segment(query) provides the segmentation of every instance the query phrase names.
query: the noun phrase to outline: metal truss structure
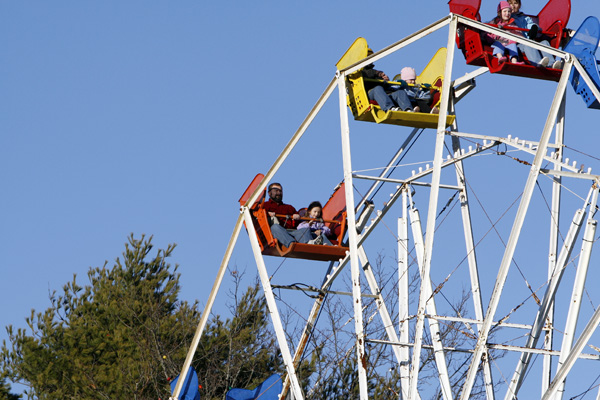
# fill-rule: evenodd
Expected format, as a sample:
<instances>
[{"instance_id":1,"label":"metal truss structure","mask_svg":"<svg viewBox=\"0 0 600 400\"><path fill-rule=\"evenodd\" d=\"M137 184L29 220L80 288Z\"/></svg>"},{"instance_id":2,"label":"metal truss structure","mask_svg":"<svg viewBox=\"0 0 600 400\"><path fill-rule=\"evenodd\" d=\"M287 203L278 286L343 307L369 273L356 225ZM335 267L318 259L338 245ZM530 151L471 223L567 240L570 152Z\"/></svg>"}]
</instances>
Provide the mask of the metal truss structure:
<instances>
[{"instance_id":1,"label":"metal truss structure","mask_svg":"<svg viewBox=\"0 0 600 400\"><path fill-rule=\"evenodd\" d=\"M337 73L240 212L181 374L188 371L243 225L247 229L260 279L287 374L283 392L297 400L306 398L295 371L317 319L326 292L340 275L350 269L358 381L361 400L369 398L365 346L367 342L390 346L398 363L400 398L414 400L425 396L419 385L419 369L425 347L433 351L441 395L446 400L471 398L476 378L484 381L485 397L489 400L501 395L507 400L518 398L526 378L541 380L540 399L562 399L567 378L576 362L586 362L599 371L600 355L583 352L600 322L600 307L588 318L579 318L597 225L596 214L600 175L594 175L563 158L565 115L565 94L572 69L576 68L599 100L600 94L578 60L569 54L451 13L451 15ZM348 253L345 258L331 264L310 312L301 338L293 350L287 340L270 280L249 210L336 89L339 97L344 179L348 221ZM413 129L379 176L370 176L354 172L351 157L351 142L346 93L346 76L403 48L440 29L448 29L447 54L439 117L433 152L433 163L403 179L389 178L388 173L407 150L420 129ZM487 68L481 68L457 79L451 79L458 26L468 26L486 32L493 32L547 52L564 60L564 66L540 139L536 141L461 132L456 123L448 129L443 125L447 115L454 112L455 105L475 87L475 79L487 72ZM484 280L495 280L489 297L482 295L481 266L478 260L473 230L471 205L464 164L473 157L486 153L500 145L520 153L527 160L528 173L502 254L494 268L494 274L486 273ZM531 207L539 176L548 176L552 181L550 244L547 252L548 276L537 297L536 309L527 323L511 323L499 318L498 310L516 249L521 240L526 217ZM440 191L447 189L458 192L466 259L474 318L438 314L439 286L432 283L431 273L443 260L432 256L436 239L436 217L440 211ZM392 318L363 245L391 209L398 211L398 317ZM559 231L561 187L566 180L589 183L580 208L576 210L565 235ZM556 329L553 318L555 302L564 272L573 258L577 258L576 274L565 310L566 324ZM447 320L459 321L475 338L472 348L459 349L448 346L440 335L440 324ZM385 332L386 340L372 340L364 331L363 301L365 296L374 297ZM446 358L454 350L470 354L468 368L459 388L453 388ZM392 183L396 189L370 221L359 211L380 185ZM409 313L408 267L410 246L414 251L420 278L416 312ZM493 343L489 338L499 329L526 332L520 345ZM411 192L412 187L424 187L429 193L424 227ZM506 361L507 369L494 364L489 354L495 350L512 354L517 363ZM353 181L373 181L363 199L355 199ZM535 355L544 358L542 376L527 376ZM173 398L177 399L184 379L180 379ZM560 348L554 348L553 336L560 336ZM466 149L461 147L464 140L476 144ZM446 170L454 171L453 180L449 182ZM504 377L503 384L497 384L499 374ZM426 335L432 339L429 345L423 341ZM451 147L452 151L444 156L444 149ZM371 294L363 293L367 286Z\"/></svg>"}]
</instances>

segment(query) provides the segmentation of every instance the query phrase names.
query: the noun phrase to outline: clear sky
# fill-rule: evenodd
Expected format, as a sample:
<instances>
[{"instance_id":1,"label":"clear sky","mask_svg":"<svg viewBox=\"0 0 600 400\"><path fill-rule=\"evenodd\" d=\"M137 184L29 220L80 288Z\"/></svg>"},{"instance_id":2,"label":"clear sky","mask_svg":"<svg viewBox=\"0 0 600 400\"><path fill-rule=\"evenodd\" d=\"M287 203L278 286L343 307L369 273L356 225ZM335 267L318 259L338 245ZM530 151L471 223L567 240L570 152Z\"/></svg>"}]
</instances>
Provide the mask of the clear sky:
<instances>
[{"instance_id":1,"label":"clear sky","mask_svg":"<svg viewBox=\"0 0 600 400\"><path fill-rule=\"evenodd\" d=\"M0 180L4 194L1 198L0 326L24 327L31 308L41 312L49 306L48 293L58 290L76 274L80 283L87 283L87 269L113 263L123 252L128 235L153 235L156 247L178 243L172 261L180 265L183 299L205 303L239 211L237 201L256 172L266 172L335 74L335 64L354 39L362 35L376 51L448 15L447 1L310 2L150 1L6 1L0 1L0 100L1 114ZM555 87L553 83L487 75L479 79L477 88L456 111L465 131L505 136L508 130L517 129L515 136L538 140ZM276 177L285 185L285 200L301 208L316 198L325 201L342 176L338 106L336 93L316 123L316 130L305 138ZM409 130L382 126L380 131L362 122L352 140L356 150L355 169L384 166ZM587 110L569 87L567 128L574 148L598 157L598 110ZM395 61L382 60L378 66L392 76L407 64L421 70L438 47L447 46L447 29L405 49ZM521 190L527 171L515 179L495 175L484 166L472 172L494 191L512 185ZM573 0L570 27L575 28L589 15L600 16L600 2ZM246 251L236 251L232 263L254 275L252 256L247 247L247 234L241 232ZM458 51L455 62L455 77L472 70ZM481 12L485 19L493 18L497 2L484 0ZM524 1L524 12L536 14L546 1ZM319 281L323 267L303 264ZM431 146L419 159L432 160ZM490 287L496 272L486 276ZM371 248L377 253L385 246L378 244ZM6 339L6 330L0 329L0 339ZM598 159L584 161L591 167Z\"/></svg>"}]
</instances>

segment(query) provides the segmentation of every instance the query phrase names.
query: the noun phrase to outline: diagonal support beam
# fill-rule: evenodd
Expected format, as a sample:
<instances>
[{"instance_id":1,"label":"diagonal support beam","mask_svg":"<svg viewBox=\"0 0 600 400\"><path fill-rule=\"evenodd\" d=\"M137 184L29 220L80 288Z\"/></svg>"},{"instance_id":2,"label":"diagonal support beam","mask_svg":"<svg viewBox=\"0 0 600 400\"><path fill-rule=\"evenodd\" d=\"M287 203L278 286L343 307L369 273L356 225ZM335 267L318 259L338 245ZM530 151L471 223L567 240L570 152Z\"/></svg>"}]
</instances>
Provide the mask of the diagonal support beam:
<instances>
[{"instance_id":1,"label":"diagonal support beam","mask_svg":"<svg viewBox=\"0 0 600 400\"><path fill-rule=\"evenodd\" d=\"M566 358L563 364L560 368L545 394L543 395L542 400L550 400L557 390L561 382L565 380L572 367L579 356L600 323L600 308L597 308L596 310L582 332L581 335Z\"/></svg>"},{"instance_id":2,"label":"diagonal support beam","mask_svg":"<svg viewBox=\"0 0 600 400\"><path fill-rule=\"evenodd\" d=\"M303 400L304 398L301 387L298 380L290 351L288 345L287 340L270 282L270 280L261 251L250 213L248 208L244 208L244 218L258 270L265 297L275 333L287 373L291 382L293 395L296 400Z\"/></svg>"},{"instance_id":3,"label":"diagonal support beam","mask_svg":"<svg viewBox=\"0 0 600 400\"><path fill-rule=\"evenodd\" d=\"M533 161L507 244L500 266L494 288L480 333L464 384L461 395L461 400L466 400L470 397L480 363L486 351L486 344L508 273L525 218L540 170L542 161L546 153L551 133L556 120L559 108L565 93L568 80L572 67L572 61L567 61L557 87L550 111L544 127L537 151Z\"/></svg>"},{"instance_id":4,"label":"diagonal support beam","mask_svg":"<svg viewBox=\"0 0 600 400\"><path fill-rule=\"evenodd\" d=\"M415 346L413 352L410 382L409 400L415 399L416 395L420 362L425 311L430 298L427 294L426 286L429 282L435 227L435 221L437 213L444 145L446 132L445 123L449 109L451 91L450 87L455 48L454 44L457 31L457 17L452 16L450 26L447 46L448 50L444 74L445 78L443 84L435 146L432 177L425 240L423 271L424 280L422 278L417 314L417 321L415 331ZM442 384L442 394L445 400L452 399L452 393Z\"/></svg>"},{"instance_id":5,"label":"diagonal support beam","mask_svg":"<svg viewBox=\"0 0 600 400\"><path fill-rule=\"evenodd\" d=\"M421 280L421 290L425 290L426 304L426 312L430 315L437 315L437 309L433 293L430 276L424 274L424 253L423 234L418 210L412 206L409 212L411 225L419 269ZM443 345L438 320L433 318L427 318L429 326L436 364L442 393L449 393L451 398L452 392Z\"/></svg>"},{"instance_id":6,"label":"diagonal support beam","mask_svg":"<svg viewBox=\"0 0 600 400\"><path fill-rule=\"evenodd\" d=\"M559 370L565 362L566 357L572 346L574 338L587 276L597 225L597 221L593 219L596 208L598 196L598 190L596 184L590 206L589 215L584 233L583 241L573 288L562 341L561 350L561 354L559 357L558 366ZM554 400L561 400L564 393L565 379L559 385L556 395L554 396Z\"/></svg>"},{"instance_id":7,"label":"diagonal support beam","mask_svg":"<svg viewBox=\"0 0 600 400\"><path fill-rule=\"evenodd\" d=\"M193 338L185 360L172 396L172 400L177 400L190 367L192 361L213 306L224 276L226 270L243 224L243 213L240 213L237 220L232 234L229 241L226 251L219 268L215 281L203 312Z\"/></svg>"},{"instance_id":8,"label":"diagonal support beam","mask_svg":"<svg viewBox=\"0 0 600 400\"><path fill-rule=\"evenodd\" d=\"M560 253L556 261L555 267L552 272L551 277L535 319L526 344L525 348L535 348L539 339L547 317L552 307L555 295L563 275L565 268L568 263L575 241L579 234L585 215L585 209L578 209L575 213L564 243ZM515 399L521 386L531 358L531 353L523 353L520 358L506 393L505 400Z\"/></svg>"},{"instance_id":9,"label":"diagonal support beam","mask_svg":"<svg viewBox=\"0 0 600 400\"><path fill-rule=\"evenodd\" d=\"M559 174L552 177L552 202L550 218L550 228L548 267L548 279L551 279L552 274L556 266L556 256L558 252L559 221L561 200L562 178ZM564 97L559 110L556 126L555 143L557 147L556 156L556 161L562 161L565 121L566 97ZM554 333L552 327L554 323L554 307L552 304L546 322L546 331L544 339L544 348L550 351L553 347ZM549 355L544 355L542 377L542 394L546 391L551 381L552 365L552 357ZM554 169L560 171L561 167L560 162L554 162Z\"/></svg>"}]
</instances>

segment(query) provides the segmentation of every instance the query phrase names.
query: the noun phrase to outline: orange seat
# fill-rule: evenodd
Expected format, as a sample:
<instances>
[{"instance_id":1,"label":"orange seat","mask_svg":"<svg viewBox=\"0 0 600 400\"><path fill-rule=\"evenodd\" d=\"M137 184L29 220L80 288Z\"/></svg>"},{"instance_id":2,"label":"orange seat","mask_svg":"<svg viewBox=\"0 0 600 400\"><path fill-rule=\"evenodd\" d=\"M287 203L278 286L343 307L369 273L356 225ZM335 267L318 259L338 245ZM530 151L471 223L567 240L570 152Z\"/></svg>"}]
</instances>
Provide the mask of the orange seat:
<instances>
[{"instance_id":1,"label":"orange seat","mask_svg":"<svg viewBox=\"0 0 600 400\"><path fill-rule=\"evenodd\" d=\"M259 244L263 255L324 261L336 261L344 257L349 249L341 245L346 231L346 217L344 184L340 184L323 208L323 218L332 232L329 238L333 246L318 245L299 243L293 243L287 248L281 245L272 235L268 215L262 206L265 200L266 188L250 209ZM260 184L264 178L264 174L257 174L240 199L240 205L244 206L253 192Z\"/></svg>"}]
</instances>

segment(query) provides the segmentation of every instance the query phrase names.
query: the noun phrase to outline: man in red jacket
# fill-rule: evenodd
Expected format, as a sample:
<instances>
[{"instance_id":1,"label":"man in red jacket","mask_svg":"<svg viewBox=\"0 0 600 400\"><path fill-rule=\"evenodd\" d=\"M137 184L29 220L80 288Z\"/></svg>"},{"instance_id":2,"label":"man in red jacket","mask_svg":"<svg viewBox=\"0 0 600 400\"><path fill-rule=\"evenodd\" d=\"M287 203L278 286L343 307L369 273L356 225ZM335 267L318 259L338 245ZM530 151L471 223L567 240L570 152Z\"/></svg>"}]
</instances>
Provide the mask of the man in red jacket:
<instances>
[{"instance_id":1,"label":"man in red jacket","mask_svg":"<svg viewBox=\"0 0 600 400\"><path fill-rule=\"evenodd\" d=\"M307 243L312 237L310 232L310 228L296 229L297 221L301 218L293 206L283 203L283 190L281 184L277 183L271 183L268 188L269 200L263 203L263 207L269 215L272 222L271 228L271 232L274 238L278 240L283 246L288 247L294 242ZM284 215L287 217L280 217Z\"/></svg>"}]
</instances>

